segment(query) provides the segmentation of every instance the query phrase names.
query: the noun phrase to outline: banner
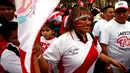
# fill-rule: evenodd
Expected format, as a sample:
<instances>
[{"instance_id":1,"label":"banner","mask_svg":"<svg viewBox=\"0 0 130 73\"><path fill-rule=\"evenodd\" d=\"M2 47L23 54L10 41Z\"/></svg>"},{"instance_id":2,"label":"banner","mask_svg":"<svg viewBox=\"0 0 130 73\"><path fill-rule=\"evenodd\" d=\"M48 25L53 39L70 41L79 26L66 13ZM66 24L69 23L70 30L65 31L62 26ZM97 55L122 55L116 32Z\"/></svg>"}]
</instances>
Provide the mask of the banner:
<instances>
[{"instance_id":1,"label":"banner","mask_svg":"<svg viewBox=\"0 0 130 73\"><path fill-rule=\"evenodd\" d=\"M94 3L96 1L94 0L88 0L88 3Z\"/></svg>"},{"instance_id":2,"label":"banner","mask_svg":"<svg viewBox=\"0 0 130 73\"><path fill-rule=\"evenodd\" d=\"M78 0L78 4L83 7L87 7L87 5L85 3L84 4L82 0Z\"/></svg>"},{"instance_id":3,"label":"banner","mask_svg":"<svg viewBox=\"0 0 130 73\"><path fill-rule=\"evenodd\" d=\"M82 0L78 0L78 4L83 7L84 3L83 4Z\"/></svg>"},{"instance_id":4,"label":"banner","mask_svg":"<svg viewBox=\"0 0 130 73\"><path fill-rule=\"evenodd\" d=\"M18 19L18 39L20 43L20 56L22 67L23 73L31 73L31 65L33 64L31 64L32 48L34 44L34 42L36 38L39 31L43 25L46 21L48 17L53 11L56 7L60 1L61 0L15 0L16 8L16 12Z\"/></svg>"}]
</instances>

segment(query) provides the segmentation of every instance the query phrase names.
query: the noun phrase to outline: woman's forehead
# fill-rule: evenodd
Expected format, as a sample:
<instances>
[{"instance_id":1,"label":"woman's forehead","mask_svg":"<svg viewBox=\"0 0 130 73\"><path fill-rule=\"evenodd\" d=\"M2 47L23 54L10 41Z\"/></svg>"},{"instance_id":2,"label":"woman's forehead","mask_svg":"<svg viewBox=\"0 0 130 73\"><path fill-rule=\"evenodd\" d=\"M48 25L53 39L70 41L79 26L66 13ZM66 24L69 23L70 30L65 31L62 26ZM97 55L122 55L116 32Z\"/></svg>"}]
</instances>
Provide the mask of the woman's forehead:
<instances>
[{"instance_id":1,"label":"woman's forehead","mask_svg":"<svg viewBox=\"0 0 130 73\"><path fill-rule=\"evenodd\" d=\"M83 14L74 19L74 21L84 18L90 18L92 17L88 14Z\"/></svg>"}]
</instances>

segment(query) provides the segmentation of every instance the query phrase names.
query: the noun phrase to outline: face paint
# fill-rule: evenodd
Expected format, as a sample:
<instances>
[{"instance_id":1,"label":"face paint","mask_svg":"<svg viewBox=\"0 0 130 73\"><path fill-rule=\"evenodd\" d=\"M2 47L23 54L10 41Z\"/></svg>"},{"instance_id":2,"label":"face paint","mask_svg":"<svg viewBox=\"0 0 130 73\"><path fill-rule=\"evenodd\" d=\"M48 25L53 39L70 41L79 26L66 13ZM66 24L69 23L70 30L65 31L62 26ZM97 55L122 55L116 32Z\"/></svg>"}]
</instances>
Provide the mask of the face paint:
<instances>
[{"instance_id":1,"label":"face paint","mask_svg":"<svg viewBox=\"0 0 130 73\"><path fill-rule=\"evenodd\" d=\"M81 27L84 26L84 22L78 22L75 26Z\"/></svg>"},{"instance_id":2,"label":"face paint","mask_svg":"<svg viewBox=\"0 0 130 73\"><path fill-rule=\"evenodd\" d=\"M87 17L87 18L91 18L90 15L86 14L84 14L74 19L74 21Z\"/></svg>"}]
</instances>

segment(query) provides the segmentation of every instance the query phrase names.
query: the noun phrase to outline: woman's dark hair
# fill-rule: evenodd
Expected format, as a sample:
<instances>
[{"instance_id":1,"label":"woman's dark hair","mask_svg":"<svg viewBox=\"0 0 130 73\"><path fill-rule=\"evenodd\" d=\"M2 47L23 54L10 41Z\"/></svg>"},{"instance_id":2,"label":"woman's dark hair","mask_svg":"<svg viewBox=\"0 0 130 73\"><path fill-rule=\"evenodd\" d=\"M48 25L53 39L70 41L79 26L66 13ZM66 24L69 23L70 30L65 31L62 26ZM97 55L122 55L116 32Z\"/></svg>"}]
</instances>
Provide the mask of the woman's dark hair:
<instances>
[{"instance_id":1,"label":"woman's dark hair","mask_svg":"<svg viewBox=\"0 0 130 73\"><path fill-rule=\"evenodd\" d=\"M80 6L76 7L73 9L72 9L71 13L70 13L67 21L66 28L65 27L66 31L72 31L70 30L74 29L75 22L74 19L81 16L82 15L86 14L90 15L90 16L93 22L93 16L90 11L89 9L82 7L78 7Z\"/></svg>"},{"instance_id":2,"label":"woman's dark hair","mask_svg":"<svg viewBox=\"0 0 130 73\"><path fill-rule=\"evenodd\" d=\"M55 30L55 25L54 27L55 21L47 21L43 26L43 27L46 26L53 30Z\"/></svg>"}]
</instances>

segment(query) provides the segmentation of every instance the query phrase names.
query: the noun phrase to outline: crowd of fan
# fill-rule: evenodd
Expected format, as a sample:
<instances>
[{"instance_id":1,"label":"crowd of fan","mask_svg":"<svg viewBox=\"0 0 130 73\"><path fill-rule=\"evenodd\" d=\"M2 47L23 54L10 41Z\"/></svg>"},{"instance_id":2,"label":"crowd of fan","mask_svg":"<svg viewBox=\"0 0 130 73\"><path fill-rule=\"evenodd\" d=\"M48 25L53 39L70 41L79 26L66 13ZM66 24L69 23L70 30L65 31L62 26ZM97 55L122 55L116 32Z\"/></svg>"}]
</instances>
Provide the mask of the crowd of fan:
<instances>
[{"instance_id":1,"label":"crowd of fan","mask_svg":"<svg viewBox=\"0 0 130 73\"><path fill-rule=\"evenodd\" d=\"M128 68L129 72L127 73L130 73L130 48L129 42L130 34L130 10L127 4L127 2L123 1L119 1L120 4L116 3L115 6L109 5L106 6L102 9L94 7L90 11L93 17L89 32L92 32L93 36L98 40L102 49L102 53L116 60ZM18 47L20 43L19 42L17 36L17 30L18 26L17 15L15 14L16 8L15 10L15 5L8 0L0 0L0 73L22 73L19 51ZM65 4L60 4L48 18L47 21L43 26L40 31L40 45L42 49L42 53L44 53L49 46L62 35L69 31L65 29L73 27L75 25L70 26L66 23L74 23L74 21L81 20L79 19L84 20L84 18L82 17L87 17L89 21L89 16L84 16L80 15L82 16L78 18L75 17L76 19L72 21L70 16L72 16L71 13L76 7L80 7L81 6L77 4L72 7L69 7ZM127 72L123 71L116 67L110 64L107 64L103 62L99 59L98 58L95 66L94 73L125 73ZM57 67L52 71L55 73L59 72L57 71L58 67ZM76 32L77 35L80 40L82 36L80 36L79 37L80 34ZM122 3L125 5L119 6ZM78 27L83 26L81 25L77 25ZM75 27L74 30L77 30ZM82 42L84 42L83 40L82 38Z\"/></svg>"}]
</instances>

